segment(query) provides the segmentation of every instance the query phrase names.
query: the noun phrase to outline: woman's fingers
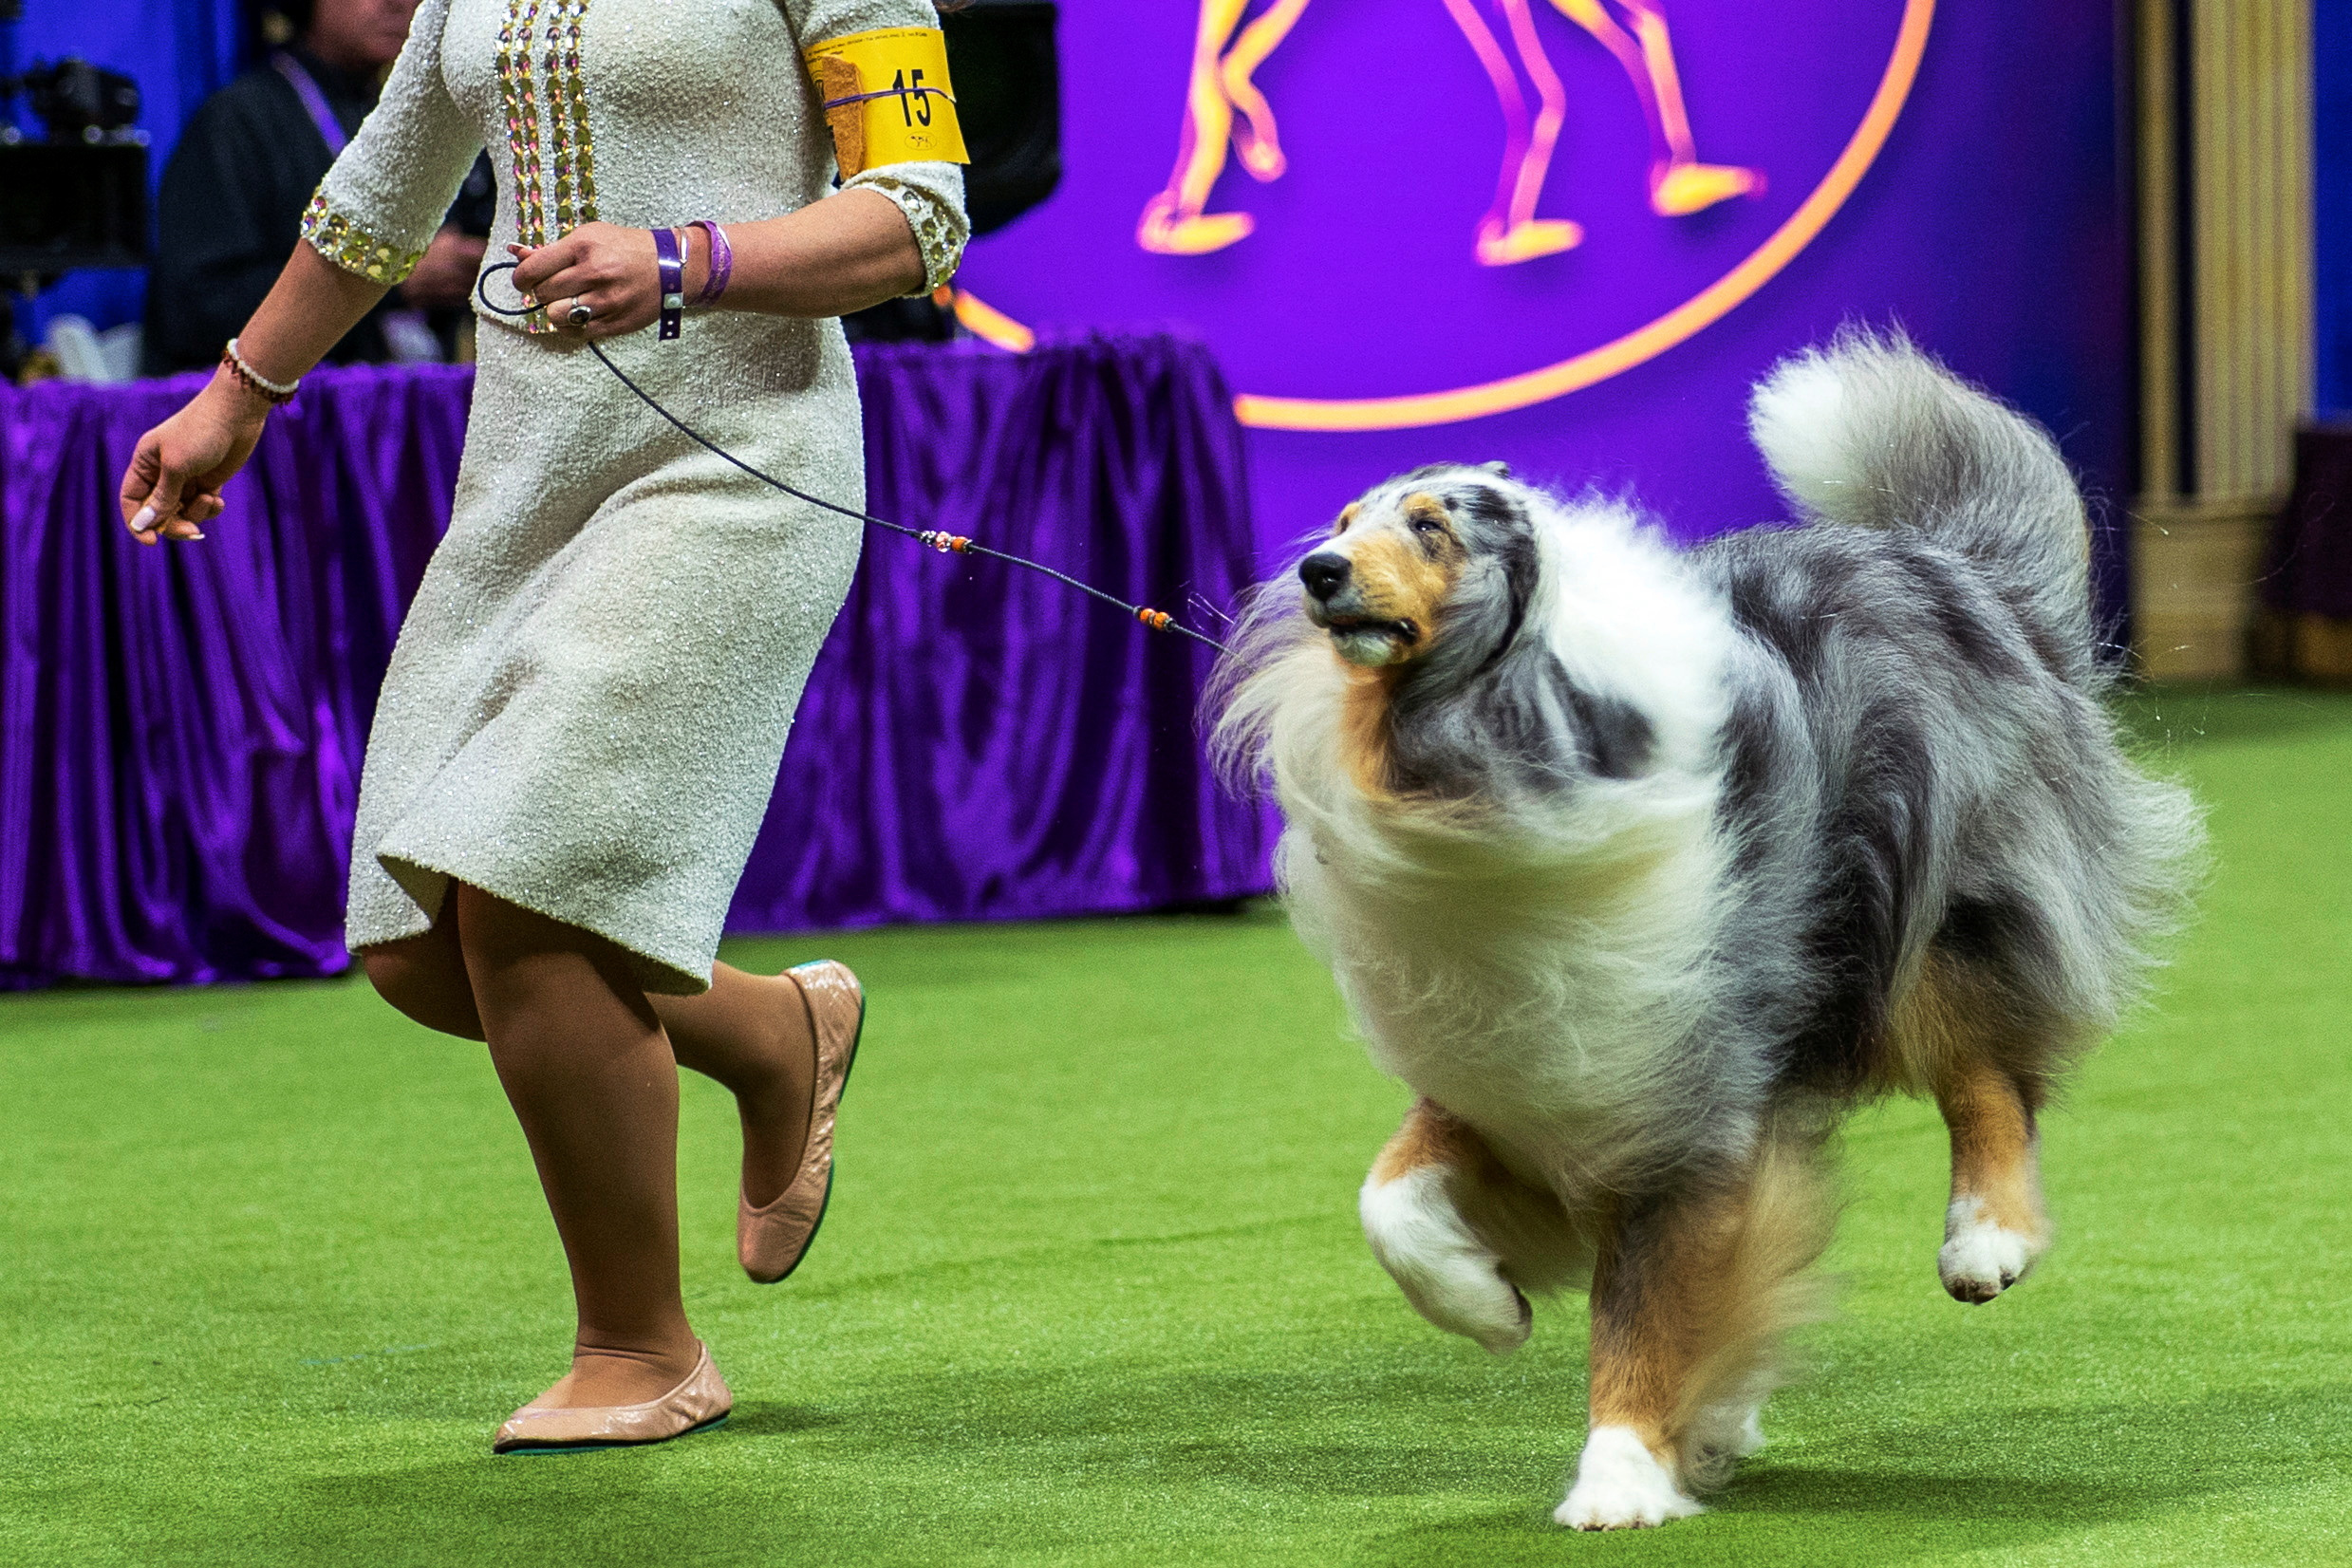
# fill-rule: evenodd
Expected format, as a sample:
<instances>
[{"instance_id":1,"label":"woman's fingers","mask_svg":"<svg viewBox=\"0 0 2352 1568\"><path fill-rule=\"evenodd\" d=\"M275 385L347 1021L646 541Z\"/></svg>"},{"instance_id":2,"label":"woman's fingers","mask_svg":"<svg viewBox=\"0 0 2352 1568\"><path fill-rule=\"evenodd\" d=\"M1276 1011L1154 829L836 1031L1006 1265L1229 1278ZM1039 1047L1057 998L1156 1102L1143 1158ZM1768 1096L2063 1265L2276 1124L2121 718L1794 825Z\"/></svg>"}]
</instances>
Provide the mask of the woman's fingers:
<instances>
[{"instance_id":1,"label":"woman's fingers","mask_svg":"<svg viewBox=\"0 0 2352 1568\"><path fill-rule=\"evenodd\" d=\"M124 524L135 536L146 531L157 515L147 504L160 472L159 437L157 431L151 430L141 437L127 466L119 495L119 504Z\"/></svg>"},{"instance_id":2,"label":"woman's fingers","mask_svg":"<svg viewBox=\"0 0 2352 1568\"><path fill-rule=\"evenodd\" d=\"M576 280L572 289L567 289L561 279L567 271L584 262L590 253L590 246L582 230L547 245L530 249L516 247L518 263L513 277L517 288L545 301L586 285L587 279Z\"/></svg>"},{"instance_id":3,"label":"woman's fingers","mask_svg":"<svg viewBox=\"0 0 2352 1568\"><path fill-rule=\"evenodd\" d=\"M152 546L163 539L202 540L202 525L219 515L225 505L216 482L209 485L165 461L159 429L143 436L125 475L119 500L127 529L140 543Z\"/></svg>"},{"instance_id":4,"label":"woman's fingers","mask_svg":"<svg viewBox=\"0 0 2352 1568\"><path fill-rule=\"evenodd\" d=\"M129 522L131 532L143 544L153 544L177 521L187 476L159 460L159 473L155 483ZM185 537L184 532L173 536Z\"/></svg>"}]
</instances>

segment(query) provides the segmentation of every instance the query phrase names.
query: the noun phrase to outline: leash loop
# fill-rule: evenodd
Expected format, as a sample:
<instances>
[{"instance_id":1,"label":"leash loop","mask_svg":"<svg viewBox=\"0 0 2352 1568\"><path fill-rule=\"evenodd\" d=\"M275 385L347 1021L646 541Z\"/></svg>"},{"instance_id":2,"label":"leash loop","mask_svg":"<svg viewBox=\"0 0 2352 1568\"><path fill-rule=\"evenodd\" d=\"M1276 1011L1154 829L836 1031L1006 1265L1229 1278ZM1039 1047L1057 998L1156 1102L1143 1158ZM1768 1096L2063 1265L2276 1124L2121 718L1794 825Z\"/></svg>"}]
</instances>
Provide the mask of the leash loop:
<instances>
[{"instance_id":1,"label":"leash loop","mask_svg":"<svg viewBox=\"0 0 2352 1568\"><path fill-rule=\"evenodd\" d=\"M681 434L749 476L784 494L859 523L899 533L943 553L988 557L1041 574L1118 609L1150 630L1185 636L1221 653L1229 651L1223 644L1178 622L1167 612L1125 602L1114 595L1035 560L980 545L971 538L936 530L918 530L829 501L801 490L758 470L684 423L624 372L593 339L586 339L586 347L641 401ZM520 318L540 308L530 304L511 309L491 302L486 289L495 273L513 271L520 263L510 261L488 266L477 277L475 294L483 308L498 317Z\"/></svg>"}]
</instances>

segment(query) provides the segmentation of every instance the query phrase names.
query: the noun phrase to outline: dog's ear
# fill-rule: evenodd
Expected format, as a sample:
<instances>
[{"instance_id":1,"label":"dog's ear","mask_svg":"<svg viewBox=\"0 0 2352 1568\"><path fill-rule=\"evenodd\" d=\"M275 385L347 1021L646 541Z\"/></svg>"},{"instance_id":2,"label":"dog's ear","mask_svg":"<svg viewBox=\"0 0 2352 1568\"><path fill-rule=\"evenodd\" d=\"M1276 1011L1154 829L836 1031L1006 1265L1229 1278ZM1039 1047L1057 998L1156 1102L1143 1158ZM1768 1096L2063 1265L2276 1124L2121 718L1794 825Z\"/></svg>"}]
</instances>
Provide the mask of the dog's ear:
<instances>
[{"instance_id":1,"label":"dog's ear","mask_svg":"<svg viewBox=\"0 0 2352 1568\"><path fill-rule=\"evenodd\" d=\"M1497 459L1475 465L1481 469L1499 477L1511 477L1511 469L1506 462Z\"/></svg>"}]
</instances>

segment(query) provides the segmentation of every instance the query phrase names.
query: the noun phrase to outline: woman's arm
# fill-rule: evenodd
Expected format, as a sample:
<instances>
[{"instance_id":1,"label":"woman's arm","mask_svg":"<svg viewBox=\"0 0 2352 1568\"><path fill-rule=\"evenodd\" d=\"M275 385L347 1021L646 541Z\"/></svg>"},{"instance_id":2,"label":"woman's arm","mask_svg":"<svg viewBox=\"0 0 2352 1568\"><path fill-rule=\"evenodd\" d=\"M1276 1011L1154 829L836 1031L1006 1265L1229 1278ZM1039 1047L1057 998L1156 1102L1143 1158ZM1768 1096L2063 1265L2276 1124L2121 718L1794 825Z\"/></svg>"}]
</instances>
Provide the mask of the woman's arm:
<instances>
[{"instance_id":1,"label":"woman's arm","mask_svg":"<svg viewBox=\"0 0 2352 1568\"><path fill-rule=\"evenodd\" d=\"M289 382L308 372L388 290L405 278L425 252L481 146L478 128L446 93L439 50L450 0L421 0L412 14L409 35L375 108L330 168L302 219L303 241L239 337L239 350L254 372L272 382ZM259 437L270 404L224 368L189 405L140 439L119 495L124 521L143 543L201 538L201 526L221 512L220 487L244 464Z\"/></svg>"},{"instance_id":2,"label":"woman's arm","mask_svg":"<svg viewBox=\"0 0 2352 1568\"><path fill-rule=\"evenodd\" d=\"M925 262L907 220L896 203L872 190L852 187L781 217L726 226L734 256L732 278L717 308L802 317L837 317L907 293L925 282ZM535 251L514 250L522 259L513 276L515 286L547 306L551 323L569 330L568 312L575 300L595 312L585 330L589 337L606 338L637 330L656 320L661 300L652 232L599 223L585 226ZM700 229L689 229L685 293L690 299L700 291L708 269L707 238Z\"/></svg>"},{"instance_id":3,"label":"woman's arm","mask_svg":"<svg viewBox=\"0 0 2352 1568\"><path fill-rule=\"evenodd\" d=\"M220 513L222 485L242 467L259 438L271 406L223 365L200 393L177 413L140 438L122 482L119 499L124 522L141 544L202 538L201 525ZM306 242L299 242L273 287L238 339L239 352L258 374L273 382L292 382L308 372L383 298L387 287L335 266Z\"/></svg>"}]
</instances>

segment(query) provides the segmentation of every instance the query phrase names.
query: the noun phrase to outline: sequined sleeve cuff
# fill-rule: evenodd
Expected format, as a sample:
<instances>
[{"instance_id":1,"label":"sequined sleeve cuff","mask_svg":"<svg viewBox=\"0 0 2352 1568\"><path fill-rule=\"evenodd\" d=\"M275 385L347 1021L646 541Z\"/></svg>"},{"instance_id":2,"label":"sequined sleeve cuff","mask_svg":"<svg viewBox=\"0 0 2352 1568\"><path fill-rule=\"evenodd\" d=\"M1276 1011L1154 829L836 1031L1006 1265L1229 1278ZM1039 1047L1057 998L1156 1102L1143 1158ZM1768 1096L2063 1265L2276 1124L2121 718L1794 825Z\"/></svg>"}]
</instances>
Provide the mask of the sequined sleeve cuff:
<instances>
[{"instance_id":1,"label":"sequined sleeve cuff","mask_svg":"<svg viewBox=\"0 0 2352 1568\"><path fill-rule=\"evenodd\" d=\"M321 254L344 270L389 288L403 282L422 257L423 250L406 250L384 242L330 203L323 184L312 198L301 223L301 235Z\"/></svg>"},{"instance_id":2,"label":"sequined sleeve cuff","mask_svg":"<svg viewBox=\"0 0 2352 1568\"><path fill-rule=\"evenodd\" d=\"M894 202L905 215L912 231L924 264L924 282L917 294L928 294L946 284L954 275L962 254L968 229L960 202L929 188L929 182L920 183L897 176L892 167L858 175L843 187L872 189ZM953 165L905 165L900 168L935 167L956 172Z\"/></svg>"}]
</instances>

